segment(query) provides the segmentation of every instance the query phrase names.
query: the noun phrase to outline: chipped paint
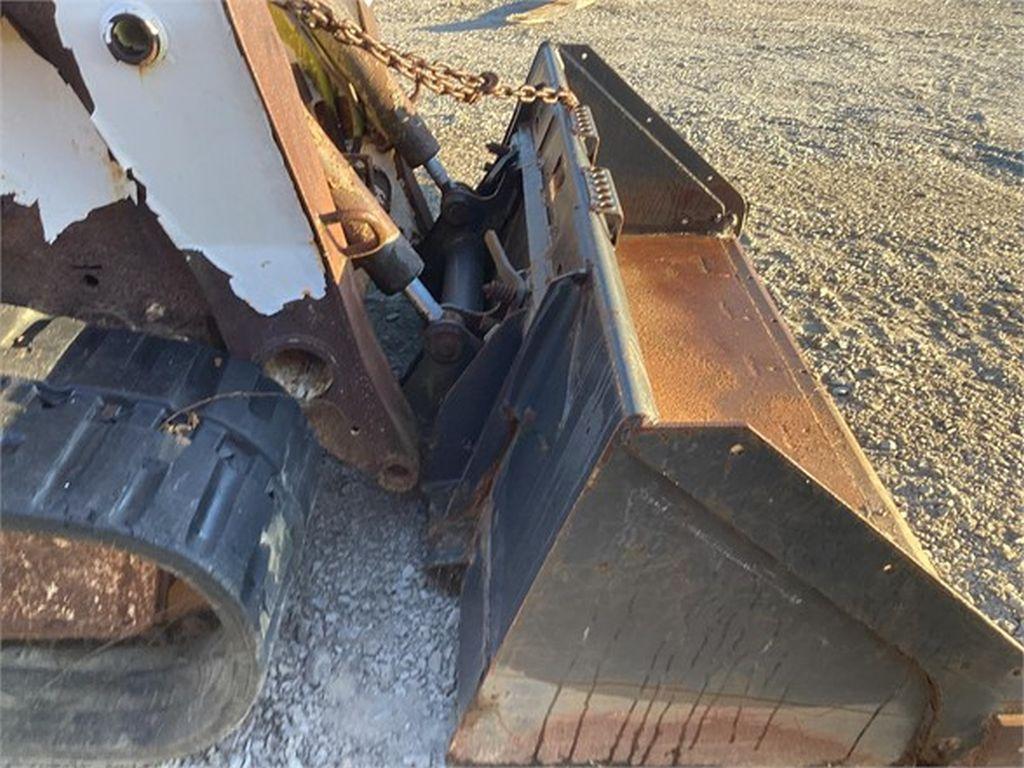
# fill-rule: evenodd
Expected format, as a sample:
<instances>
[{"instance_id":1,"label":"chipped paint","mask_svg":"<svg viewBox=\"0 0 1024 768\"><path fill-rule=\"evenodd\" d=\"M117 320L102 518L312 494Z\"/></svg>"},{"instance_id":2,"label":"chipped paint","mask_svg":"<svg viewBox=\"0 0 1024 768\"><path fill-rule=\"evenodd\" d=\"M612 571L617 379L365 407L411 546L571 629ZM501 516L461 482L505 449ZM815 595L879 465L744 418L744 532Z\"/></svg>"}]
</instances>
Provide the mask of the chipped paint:
<instances>
[{"instance_id":1,"label":"chipped paint","mask_svg":"<svg viewBox=\"0 0 1024 768\"><path fill-rule=\"evenodd\" d=\"M279 151L261 101L220 2L150 2L147 11L167 29L170 42L163 60L143 69L115 61L102 40L102 21L110 3L103 0L81 0L57 4L56 22L63 42L73 53L95 104L92 121L112 152L146 189L146 201L178 248L202 252L209 261L230 276L231 289L258 312L270 315L306 295L320 299L326 290L324 267L293 183Z\"/></svg>"},{"instance_id":2,"label":"chipped paint","mask_svg":"<svg viewBox=\"0 0 1024 768\"><path fill-rule=\"evenodd\" d=\"M27 206L38 204L45 240L51 244L70 225L85 218L92 210L123 199L136 197L136 187L118 163L111 159L108 149L79 98L52 65L33 51L5 17L0 22L0 61L2 65L2 90L3 108L0 112L0 132L3 138L2 166L0 170L0 194L13 194L15 202Z\"/></svg>"}]
</instances>

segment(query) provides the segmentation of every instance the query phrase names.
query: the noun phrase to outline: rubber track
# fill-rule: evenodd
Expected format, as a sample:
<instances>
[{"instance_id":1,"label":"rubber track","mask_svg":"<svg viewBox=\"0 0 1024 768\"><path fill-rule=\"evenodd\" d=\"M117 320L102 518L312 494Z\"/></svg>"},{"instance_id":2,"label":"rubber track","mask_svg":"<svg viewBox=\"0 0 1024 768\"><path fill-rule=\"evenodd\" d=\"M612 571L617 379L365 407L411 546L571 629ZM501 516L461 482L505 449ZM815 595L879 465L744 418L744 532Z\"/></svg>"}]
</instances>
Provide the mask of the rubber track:
<instances>
[{"instance_id":1,"label":"rubber track","mask_svg":"<svg viewBox=\"0 0 1024 768\"><path fill-rule=\"evenodd\" d=\"M147 557L200 590L216 611L221 628L183 644L120 643L97 652L70 644L5 643L0 657L5 758L99 761L157 760L194 751L214 741L243 719L262 684L287 589L300 554L307 517L315 491L320 452L299 407L253 365L207 347L121 330L103 330L66 318L50 318L6 304L0 307L0 418L3 422L0 509L3 528L51 533L116 545Z\"/></svg>"}]
</instances>

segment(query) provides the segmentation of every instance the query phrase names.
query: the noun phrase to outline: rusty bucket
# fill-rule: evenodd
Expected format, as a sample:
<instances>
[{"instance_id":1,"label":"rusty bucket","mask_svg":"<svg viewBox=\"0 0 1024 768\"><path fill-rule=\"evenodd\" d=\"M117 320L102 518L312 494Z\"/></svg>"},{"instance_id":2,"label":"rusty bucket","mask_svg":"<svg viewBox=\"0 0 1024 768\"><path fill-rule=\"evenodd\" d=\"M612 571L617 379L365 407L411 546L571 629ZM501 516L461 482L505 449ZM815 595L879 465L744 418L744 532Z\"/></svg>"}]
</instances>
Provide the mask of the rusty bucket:
<instances>
[{"instance_id":1,"label":"rusty bucket","mask_svg":"<svg viewBox=\"0 0 1024 768\"><path fill-rule=\"evenodd\" d=\"M1022 648L941 582L833 405L803 360L738 243L745 210L741 197L589 49L545 46L533 66L533 82L569 83L585 106L573 112L542 104L519 109L505 143L523 155L523 204L502 239L529 247L531 262L549 275L546 290L531 314L520 348L448 506L449 518L477 520L472 559L464 578L458 689L460 721L449 751L453 761L472 764L791 765L967 762L985 759L1000 714L1020 706Z\"/></svg>"}]
</instances>

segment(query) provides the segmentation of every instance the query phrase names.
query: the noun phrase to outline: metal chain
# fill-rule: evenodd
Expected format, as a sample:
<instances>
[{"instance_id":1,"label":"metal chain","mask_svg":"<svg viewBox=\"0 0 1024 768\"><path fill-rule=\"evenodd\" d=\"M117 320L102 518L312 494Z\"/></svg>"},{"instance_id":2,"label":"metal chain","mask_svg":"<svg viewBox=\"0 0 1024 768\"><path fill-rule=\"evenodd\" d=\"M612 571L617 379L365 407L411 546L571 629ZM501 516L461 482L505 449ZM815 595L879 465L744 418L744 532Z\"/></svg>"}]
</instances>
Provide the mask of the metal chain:
<instances>
[{"instance_id":1,"label":"metal chain","mask_svg":"<svg viewBox=\"0 0 1024 768\"><path fill-rule=\"evenodd\" d=\"M340 43L360 48L388 67L414 82L417 90L424 87L440 95L449 96L467 104L473 104L485 96L527 103L538 101L549 104L562 103L572 110L580 103L571 89L529 84L514 86L503 83L495 73L488 71L476 73L458 69L441 61L429 62L421 56L400 50L378 40L353 21L336 14L332 8L319 0L275 0L275 4L292 13L312 31L320 30L328 33Z\"/></svg>"}]
</instances>

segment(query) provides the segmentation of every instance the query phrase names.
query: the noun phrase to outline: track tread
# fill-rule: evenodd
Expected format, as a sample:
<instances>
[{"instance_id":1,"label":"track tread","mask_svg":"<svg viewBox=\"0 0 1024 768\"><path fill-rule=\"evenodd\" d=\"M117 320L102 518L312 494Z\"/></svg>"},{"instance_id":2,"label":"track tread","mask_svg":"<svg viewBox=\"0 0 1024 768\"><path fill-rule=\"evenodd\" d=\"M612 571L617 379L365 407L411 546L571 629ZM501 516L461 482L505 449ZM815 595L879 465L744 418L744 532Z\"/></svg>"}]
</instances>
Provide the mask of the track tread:
<instances>
[{"instance_id":1,"label":"track tread","mask_svg":"<svg viewBox=\"0 0 1024 768\"><path fill-rule=\"evenodd\" d=\"M30 694L41 669L20 666L16 654L3 653L3 693L2 711L5 723L5 753L28 758L159 759L198 749L221 735L241 720L260 687L315 490L319 451L298 405L253 365L212 348L123 330L107 330L2 304L0 320L0 413L5 418L0 507L4 526L114 544L157 561L166 570L186 578L206 595L229 633L228 646L243 655L215 674L205 665L196 669L206 686L234 685L234 698L214 711L188 710L198 733L140 711L129 736L118 743L118 733L96 735L103 713L68 703L66 713L50 693ZM97 711L114 692L70 674L63 699L98 692ZM152 696L153 710L186 700L178 690ZM131 720L131 712L112 699L111 707ZM193 406L197 419L174 417ZM253 398L243 394L255 391L274 396Z\"/></svg>"}]
</instances>

